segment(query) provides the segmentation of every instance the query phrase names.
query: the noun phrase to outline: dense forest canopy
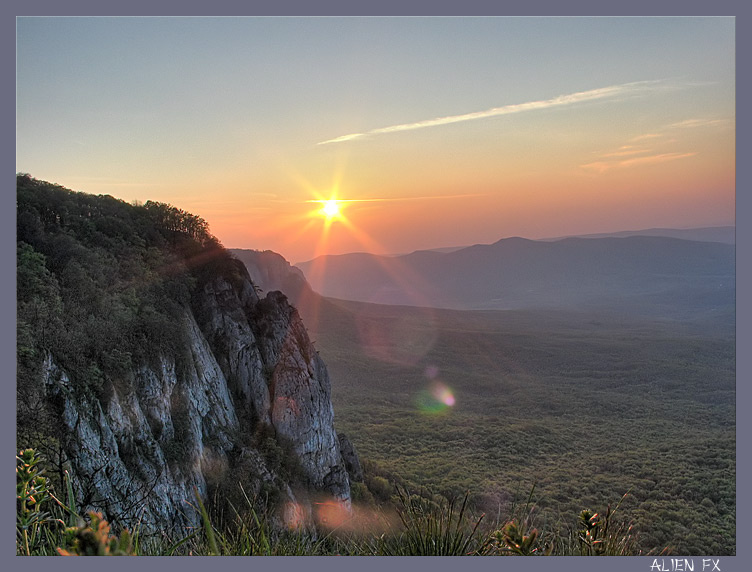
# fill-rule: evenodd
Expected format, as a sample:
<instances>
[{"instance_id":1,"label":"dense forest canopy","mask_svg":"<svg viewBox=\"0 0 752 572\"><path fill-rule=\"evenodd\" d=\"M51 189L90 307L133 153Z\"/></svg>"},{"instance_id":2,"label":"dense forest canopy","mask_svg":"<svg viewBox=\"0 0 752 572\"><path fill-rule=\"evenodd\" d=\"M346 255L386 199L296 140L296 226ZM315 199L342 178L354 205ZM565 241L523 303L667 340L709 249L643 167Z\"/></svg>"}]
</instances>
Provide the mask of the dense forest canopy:
<instances>
[{"instance_id":1,"label":"dense forest canopy","mask_svg":"<svg viewBox=\"0 0 752 572\"><path fill-rule=\"evenodd\" d=\"M109 196L98 196L72 191L57 185L37 180L26 174L17 175L17 321L19 446L24 445L25 430L37 425L40 412L35 409L39 372L44 356L50 353L69 374L75 386L101 398L135 366L148 363L164 351L180 357L185 347L182 314L198 284L219 272L239 278L245 271L209 232L207 223L199 217L167 204L150 201L142 205L127 203Z\"/></svg>"}]
</instances>

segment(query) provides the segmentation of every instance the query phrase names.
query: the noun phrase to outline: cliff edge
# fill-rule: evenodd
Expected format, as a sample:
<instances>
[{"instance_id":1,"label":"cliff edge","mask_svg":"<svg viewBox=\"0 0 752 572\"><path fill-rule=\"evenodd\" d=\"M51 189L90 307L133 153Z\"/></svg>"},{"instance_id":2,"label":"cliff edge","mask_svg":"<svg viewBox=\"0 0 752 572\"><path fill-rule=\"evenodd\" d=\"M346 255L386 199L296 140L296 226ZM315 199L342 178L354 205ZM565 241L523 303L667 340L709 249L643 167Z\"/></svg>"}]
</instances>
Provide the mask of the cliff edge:
<instances>
[{"instance_id":1,"label":"cliff edge","mask_svg":"<svg viewBox=\"0 0 752 572\"><path fill-rule=\"evenodd\" d=\"M272 509L277 526L316 526L315 499L323 495L349 511L350 494L349 478L335 429L329 375L296 310L279 291L260 297L243 264L232 258L210 234L203 220L164 204L130 205L109 197L94 197L20 175L17 181L18 213L18 447L35 446L43 452L62 487L64 473L70 474L79 510L100 510L116 526L140 526L153 530L184 530L200 523L194 497L231 499L241 493Z\"/></svg>"}]
</instances>

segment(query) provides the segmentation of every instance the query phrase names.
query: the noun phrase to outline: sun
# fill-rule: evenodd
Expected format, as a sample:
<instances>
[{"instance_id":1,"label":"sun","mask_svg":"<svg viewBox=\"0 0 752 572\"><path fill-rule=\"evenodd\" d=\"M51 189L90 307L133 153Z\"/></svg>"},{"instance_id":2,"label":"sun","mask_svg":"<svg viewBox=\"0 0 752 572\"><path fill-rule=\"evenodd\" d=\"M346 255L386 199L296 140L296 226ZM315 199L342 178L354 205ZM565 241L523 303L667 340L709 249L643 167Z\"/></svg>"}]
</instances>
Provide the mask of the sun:
<instances>
[{"instance_id":1,"label":"sun","mask_svg":"<svg viewBox=\"0 0 752 572\"><path fill-rule=\"evenodd\" d=\"M328 200L323 200L321 201L323 205L319 212L323 216L329 221L331 220L340 218L342 214L341 211L339 201L336 199L330 199Z\"/></svg>"}]
</instances>

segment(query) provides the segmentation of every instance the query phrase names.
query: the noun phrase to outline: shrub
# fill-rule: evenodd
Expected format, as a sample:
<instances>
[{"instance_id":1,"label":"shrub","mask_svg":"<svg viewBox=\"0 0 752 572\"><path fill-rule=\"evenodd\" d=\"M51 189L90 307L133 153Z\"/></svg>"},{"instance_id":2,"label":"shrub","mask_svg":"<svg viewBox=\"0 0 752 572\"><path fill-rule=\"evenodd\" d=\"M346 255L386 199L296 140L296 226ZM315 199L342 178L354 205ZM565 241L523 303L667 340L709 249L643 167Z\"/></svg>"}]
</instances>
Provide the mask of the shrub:
<instances>
[{"instance_id":1,"label":"shrub","mask_svg":"<svg viewBox=\"0 0 752 572\"><path fill-rule=\"evenodd\" d=\"M352 481L350 484L351 494L351 499L353 503L363 504L365 505L372 506L376 504L374 497L371 492L365 484L361 482L356 482Z\"/></svg>"},{"instance_id":2,"label":"shrub","mask_svg":"<svg viewBox=\"0 0 752 572\"><path fill-rule=\"evenodd\" d=\"M390 500L394 490L393 486L389 482L386 478L379 476L372 476L366 480L367 487L376 499L380 501L385 502Z\"/></svg>"},{"instance_id":3,"label":"shrub","mask_svg":"<svg viewBox=\"0 0 752 572\"><path fill-rule=\"evenodd\" d=\"M581 512L578 521L579 526L578 537L581 556L598 555L621 556L634 555L639 553L636 537L633 533L633 527L631 523L617 522L614 517L621 503L621 500L614 509L609 504L604 517L587 509Z\"/></svg>"},{"instance_id":4,"label":"shrub","mask_svg":"<svg viewBox=\"0 0 752 572\"><path fill-rule=\"evenodd\" d=\"M17 552L26 555L39 552L49 545L49 531L54 529L57 525L63 525L62 521L53 517L48 510L48 506L53 497L48 486L48 482L40 466L41 460L38 453L32 449L27 449L20 452L16 457L17 501L17 517L16 532Z\"/></svg>"},{"instance_id":5,"label":"shrub","mask_svg":"<svg viewBox=\"0 0 752 572\"><path fill-rule=\"evenodd\" d=\"M478 528L485 515L473 520L467 513L468 494L465 495L459 507L456 499L447 501L435 508L422 497L412 495L405 489L398 487L399 508L398 513L405 530L398 536L384 536L380 539L379 552L385 555L420 556L455 556L476 554L480 546Z\"/></svg>"},{"instance_id":6,"label":"shrub","mask_svg":"<svg viewBox=\"0 0 752 572\"><path fill-rule=\"evenodd\" d=\"M65 556L109 556L130 555L134 554L132 534L126 529L122 531L119 537L110 534L110 526L100 513L91 511L89 515L89 523L66 529L64 537L64 548L57 547L58 554Z\"/></svg>"}]
</instances>

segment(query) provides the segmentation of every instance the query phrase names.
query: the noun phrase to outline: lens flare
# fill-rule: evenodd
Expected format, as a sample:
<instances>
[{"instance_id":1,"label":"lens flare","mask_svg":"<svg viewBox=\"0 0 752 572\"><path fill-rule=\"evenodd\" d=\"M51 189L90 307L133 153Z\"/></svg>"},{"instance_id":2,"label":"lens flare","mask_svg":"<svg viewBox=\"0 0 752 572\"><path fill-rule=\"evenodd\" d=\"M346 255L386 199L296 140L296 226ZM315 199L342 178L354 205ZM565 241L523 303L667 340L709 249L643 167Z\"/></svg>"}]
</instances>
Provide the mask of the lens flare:
<instances>
[{"instance_id":1,"label":"lens flare","mask_svg":"<svg viewBox=\"0 0 752 572\"><path fill-rule=\"evenodd\" d=\"M409 313L391 309L384 310L382 306L363 306L354 314L360 346L367 355L384 362L402 365L414 365L420 362L434 346L438 335L437 322L432 308L413 308Z\"/></svg>"},{"instance_id":2,"label":"lens flare","mask_svg":"<svg viewBox=\"0 0 752 572\"><path fill-rule=\"evenodd\" d=\"M347 520L351 518L351 511L347 505L341 501L337 500L329 500L324 502L316 502L314 506L316 521L320 526L331 529L341 527Z\"/></svg>"},{"instance_id":3,"label":"lens flare","mask_svg":"<svg viewBox=\"0 0 752 572\"><path fill-rule=\"evenodd\" d=\"M283 520L288 528L294 530L302 529L305 523L305 512L302 506L295 502L289 501L291 502L286 503L283 509Z\"/></svg>"},{"instance_id":4,"label":"lens flare","mask_svg":"<svg viewBox=\"0 0 752 572\"><path fill-rule=\"evenodd\" d=\"M446 413L455 405L456 399L451 389L440 381L434 381L428 388L419 392L416 397L416 405L419 411L430 414Z\"/></svg>"},{"instance_id":5,"label":"lens flare","mask_svg":"<svg viewBox=\"0 0 752 572\"><path fill-rule=\"evenodd\" d=\"M455 398L453 394L449 389L445 387L437 391L434 396L435 396L437 400L449 407L455 406Z\"/></svg>"}]
</instances>

